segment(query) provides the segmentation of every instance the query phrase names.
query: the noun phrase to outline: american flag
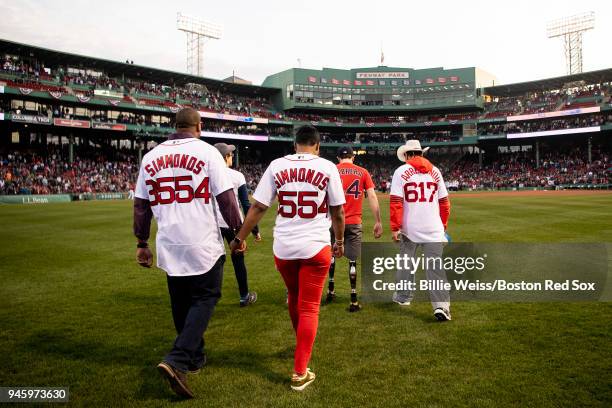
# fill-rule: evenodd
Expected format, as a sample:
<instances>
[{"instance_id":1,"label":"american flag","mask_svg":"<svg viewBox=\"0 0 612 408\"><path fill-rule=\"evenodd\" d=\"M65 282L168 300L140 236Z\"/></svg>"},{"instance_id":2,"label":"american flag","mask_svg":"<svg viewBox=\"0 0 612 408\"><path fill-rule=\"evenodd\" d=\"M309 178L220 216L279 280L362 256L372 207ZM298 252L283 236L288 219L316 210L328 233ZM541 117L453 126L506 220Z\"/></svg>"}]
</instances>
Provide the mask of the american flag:
<instances>
[{"instance_id":1,"label":"american flag","mask_svg":"<svg viewBox=\"0 0 612 408\"><path fill-rule=\"evenodd\" d=\"M362 81L360 80L355 80L354 83L354 85L360 85L358 86L362 85Z\"/></svg>"},{"instance_id":2,"label":"american flag","mask_svg":"<svg viewBox=\"0 0 612 408\"><path fill-rule=\"evenodd\" d=\"M415 80L415 85L420 85L421 84L421 80Z\"/></svg>"},{"instance_id":3,"label":"american flag","mask_svg":"<svg viewBox=\"0 0 612 408\"><path fill-rule=\"evenodd\" d=\"M374 81L370 80L366 80L366 85L374 85Z\"/></svg>"},{"instance_id":4,"label":"american flag","mask_svg":"<svg viewBox=\"0 0 612 408\"><path fill-rule=\"evenodd\" d=\"M340 83L340 81L334 78L332 78L332 84L336 84L336 85Z\"/></svg>"},{"instance_id":5,"label":"american flag","mask_svg":"<svg viewBox=\"0 0 612 408\"><path fill-rule=\"evenodd\" d=\"M439 77L438 79L438 83L446 83L446 78L444 77Z\"/></svg>"},{"instance_id":6,"label":"american flag","mask_svg":"<svg viewBox=\"0 0 612 408\"><path fill-rule=\"evenodd\" d=\"M450 81L453 82L457 82L459 80L457 76L450 76Z\"/></svg>"},{"instance_id":7,"label":"american flag","mask_svg":"<svg viewBox=\"0 0 612 408\"><path fill-rule=\"evenodd\" d=\"M434 79L430 78L427 78L426 81L427 84L432 84L434 83Z\"/></svg>"},{"instance_id":8,"label":"american flag","mask_svg":"<svg viewBox=\"0 0 612 408\"><path fill-rule=\"evenodd\" d=\"M350 85L350 80L344 80L342 81L343 85Z\"/></svg>"},{"instance_id":9,"label":"american flag","mask_svg":"<svg viewBox=\"0 0 612 408\"><path fill-rule=\"evenodd\" d=\"M327 83L328 82L327 79L322 77L321 79L321 83Z\"/></svg>"},{"instance_id":10,"label":"american flag","mask_svg":"<svg viewBox=\"0 0 612 408\"><path fill-rule=\"evenodd\" d=\"M309 76L308 78L308 82L314 83L318 82L317 81L316 77L312 76Z\"/></svg>"}]
</instances>

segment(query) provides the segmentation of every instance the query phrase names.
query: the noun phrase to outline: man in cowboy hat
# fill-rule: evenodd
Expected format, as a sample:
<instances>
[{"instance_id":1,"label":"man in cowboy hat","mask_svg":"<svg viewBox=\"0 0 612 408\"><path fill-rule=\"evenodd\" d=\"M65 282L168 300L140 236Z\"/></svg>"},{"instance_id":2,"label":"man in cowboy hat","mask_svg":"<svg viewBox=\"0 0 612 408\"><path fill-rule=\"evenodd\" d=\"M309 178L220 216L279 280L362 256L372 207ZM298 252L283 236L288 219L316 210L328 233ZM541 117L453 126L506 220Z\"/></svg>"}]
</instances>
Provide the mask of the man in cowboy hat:
<instances>
[{"instance_id":1,"label":"man in cowboy hat","mask_svg":"<svg viewBox=\"0 0 612 408\"><path fill-rule=\"evenodd\" d=\"M395 171L392 179L390 195L390 213L391 229L394 241L400 242L400 253L415 257L417 248L421 246L426 260L431 258L436 259L441 257L444 243L449 241L445 232L450 212L450 204L446 187L440 170L431 164L423 155L429 148L422 149L419 140L409 140L397 150L397 158L404 164ZM450 310L450 298L447 290L431 290L430 295L435 318L440 321L451 320ZM447 281L445 273L439 262L425 262L425 270L428 280ZM403 306L408 306L413 298L413 291L396 291L393 296L393 301ZM396 271L398 281L415 281L415 271L405 269Z\"/></svg>"}]
</instances>

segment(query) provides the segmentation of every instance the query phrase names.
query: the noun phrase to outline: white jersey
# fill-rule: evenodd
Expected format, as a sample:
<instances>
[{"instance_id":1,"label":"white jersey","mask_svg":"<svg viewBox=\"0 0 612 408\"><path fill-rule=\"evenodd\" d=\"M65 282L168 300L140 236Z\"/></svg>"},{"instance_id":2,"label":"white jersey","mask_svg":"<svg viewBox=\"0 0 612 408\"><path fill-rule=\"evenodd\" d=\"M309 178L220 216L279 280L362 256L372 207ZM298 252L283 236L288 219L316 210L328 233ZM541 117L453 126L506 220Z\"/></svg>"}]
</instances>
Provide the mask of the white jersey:
<instances>
[{"instance_id":1,"label":"white jersey","mask_svg":"<svg viewBox=\"0 0 612 408\"><path fill-rule=\"evenodd\" d=\"M241 220L243 221L244 219L238 197L238 191L239 187L246 184L246 179L242 173L233 169L226 167L226 171L230 179L233 186L233 190L235 195L238 207L240 210ZM217 218L219 221L219 226L222 228L229 228L229 227L221 215L221 214L219 209L217 205Z\"/></svg>"},{"instance_id":2,"label":"white jersey","mask_svg":"<svg viewBox=\"0 0 612 408\"><path fill-rule=\"evenodd\" d=\"M276 257L282 259L308 259L314 256L330 243L330 234L331 220L329 216L328 206L339 206L345 203L343 187L337 168L332 162L314 155L301 153L286 156L272 161L262 177L253 196L255 200L269 207L276 196L278 196L278 210L274 230L273 252Z\"/></svg>"},{"instance_id":3,"label":"white jersey","mask_svg":"<svg viewBox=\"0 0 612 408\"><path fill-rule=\"evenodd\" d=\"M136 197L150 201L151 209L158 225L156 240L157 265L171 276L186 276L202 274L208 272L225 252L217 220L215 196L233 187L227 174L225 162L217 149L207 143L195 138L184 138L164 141L143 157L135 193Z\"/></svg>"},{"instance_id":4,"label":"white jersey","mask_svg":"<svg viewBox=\"0 0 612 408\"><path fill-rule=\"evenodd\" d=\"M392 179L390 195L403 197L403 215L401 232L413 242L421 243L426 242L447 242L444 232L444 227L441 220L438 200L449 196L441 174L438 168L434 167L427 173L421 173L409 164L404 164L395 171Z\"/></svg>"}]
</instances>

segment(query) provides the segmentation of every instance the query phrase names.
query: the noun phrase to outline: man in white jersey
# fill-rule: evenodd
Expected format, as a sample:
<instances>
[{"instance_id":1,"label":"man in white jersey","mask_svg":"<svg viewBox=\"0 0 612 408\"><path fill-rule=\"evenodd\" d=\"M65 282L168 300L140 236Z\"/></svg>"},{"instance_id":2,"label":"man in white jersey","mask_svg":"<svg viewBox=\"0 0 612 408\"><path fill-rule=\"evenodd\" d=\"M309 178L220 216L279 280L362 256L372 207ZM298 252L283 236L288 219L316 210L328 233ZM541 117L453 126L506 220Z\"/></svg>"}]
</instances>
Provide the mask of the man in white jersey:
<instances>
[{"instance_id":1,"label":"man in white jersey","mask_svg":"<svg viewBox=\"0 0 612 408\"><path fill-rule=\"evenodd\" d=\"M445 232L450 212L450 204L447 190L440 171L421 155L428 149L422 149L419 140L409 140L397 150L397 158L404 163L394 173L391 185L390 198L390 221L394 241L400 241L400 252L414 258L418 246L422 246L425 259L425 269L428 280L447 282L445 271L439 262L447 236ZM436 319L440 321L451 320L450 309L450 298L447 290L431 290L430 297ZM413 297L412 291L396 291L392 297L395 302L404 306L409 305ZM415 281L415 270L397 270L397 281Z\"/></svg>"},{"instance_id":2,"label":"man in white jersey","mask_svg":"<svg viewBox=\"0 0 612 408\"><path fill-rule=\"evenodd\" d=\"M342 257L344 247L344 192L338 170L332 162L319 157L320 134L313 126L302 126L296 130L295 143L296 153L272 161L262 177L253 196L255 201L232 245L233 250L239 247L252 229L260 220L274 199L278 197L278 208L274 231L273 250L277 269L282 276L288 291L288 307L297 340L294 362L294 371L291 381L291 388L299 392L315 380L315 375L307 366L310 359L318 324L320 299L332 255L329 230L331 226L336 239L333 252L335 257Z\"/></svg>"},{"instance_id":3,"label":"man in white jersey","mask_svg":"<svg viewBox=\"0 0 612 408\"><path fill-rule=\"evenodd\" d=\"M243 210L244 214L247 214L250 207L250 203L248 197L248 192L244 175L240 172L231 168L233 161L233 153L237 147L224 143L216 143L214 146L221 154L225 161L227 167L226 170L231 181L232 181L234 193ZM244 253L240 252L231 252L232 263L238 284L240 297L239 303L240 307L245 307L256 302L257 296L256 292L249 292L247 274L247 270L244 258ZM234 231L229 228L222 218L218 208L217 209L217 215L223 236L227 241L229 245L235 236ZM257 224L252 232L256 241L261 241L261 237Z\"/></svg>"},{"instance_id":4,"label":"man in white jersey","mask_svg":"<svg viewBox=\"0 0 612 408\"><path fill-rule=\"evenodd\" d=\"M187 385L186 372L197 373L205 363L203 334L217 302L221 295L221 285L225 251L218 223L215 206L219 206L224 220L232 230L237 231L242 222L231 183L223 159L217 149L199 139L201 130L200 114L192 108L184 108L176 114L176 132L143 157L135 191L134 214L134 234L138 238L137 251L137 262L144 267L152 267L152 255L147 243L150 232L151 219L154 215L158 226L156 239L157 265L166 272L174 323L177 335L172 349L157 367L159 371L169 382L173 390L180 396L192 398L193 394Z\"/></svg>"}]
</instances>

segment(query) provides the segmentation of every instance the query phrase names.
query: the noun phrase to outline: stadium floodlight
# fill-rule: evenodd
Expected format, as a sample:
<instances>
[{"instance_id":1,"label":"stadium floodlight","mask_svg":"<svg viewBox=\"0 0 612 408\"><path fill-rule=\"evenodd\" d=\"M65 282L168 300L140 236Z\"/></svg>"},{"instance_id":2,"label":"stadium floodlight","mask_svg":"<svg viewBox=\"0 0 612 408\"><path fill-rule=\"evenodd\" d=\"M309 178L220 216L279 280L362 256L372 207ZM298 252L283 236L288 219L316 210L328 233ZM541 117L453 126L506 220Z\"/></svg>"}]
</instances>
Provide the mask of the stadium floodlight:
<instances>
[{"instance_id":1,"label":"stadium floodlight","mask_svg":"<svg viewBox=\"0 0 612 408\"><path fill-rule=\"evenodd\" d=\"M547 26L547 34L548 38L563 37L564 42L567 72L568 75L581 73L583 68L582 59L582 36L583 32L594 28L595 16L595 12L589 12L563 18L549 22Z\"/></svg>"},{"instance_id":2,"label":"stadium floodlight","mask_svg":"<svg viewBox=\"0 0 612 408\"><path fill-rule=\"evenodd\" d=\"M204 67L203 60L203 50L205 42L211 39L220 39L222 34L222 27L216 24L207 22L200 19L183 14L179 12L177 15L177 29L186 33L187 37L187 70L190 74L202 76Z\"/></svg>"}]
</instances>

